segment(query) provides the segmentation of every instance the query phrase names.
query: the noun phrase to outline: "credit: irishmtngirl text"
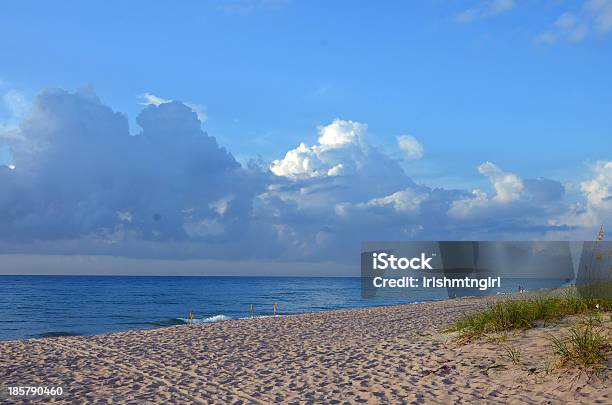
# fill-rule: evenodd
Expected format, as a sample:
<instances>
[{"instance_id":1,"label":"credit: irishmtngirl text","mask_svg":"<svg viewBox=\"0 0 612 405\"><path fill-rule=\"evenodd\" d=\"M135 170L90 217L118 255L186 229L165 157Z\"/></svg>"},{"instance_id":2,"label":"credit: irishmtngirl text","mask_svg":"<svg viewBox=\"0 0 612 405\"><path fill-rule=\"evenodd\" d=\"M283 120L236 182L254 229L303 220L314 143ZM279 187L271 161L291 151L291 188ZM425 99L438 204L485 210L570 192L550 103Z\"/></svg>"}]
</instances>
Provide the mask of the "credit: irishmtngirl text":
<instances>
[{"instance_id":1,"label":"credit: irishmtngirl text","mask_svg":"<svg viewBox=\"0 0 612 405\"><path fill-rule=\"evenodd\" d=\"M391 277L379 276L373 277L372 281L374 288L474 288L484 292L490 288L501 288L501 277L471 277L457 278L429 276L423 276L419 277L409 276L398 277L398 276ZM433 270L430 263L434 258L423 253L419 256L409 258L405 257L397 257L393 254L373 252L372 255L372 266L373 270Z\"/></svg>"}]
</instances>

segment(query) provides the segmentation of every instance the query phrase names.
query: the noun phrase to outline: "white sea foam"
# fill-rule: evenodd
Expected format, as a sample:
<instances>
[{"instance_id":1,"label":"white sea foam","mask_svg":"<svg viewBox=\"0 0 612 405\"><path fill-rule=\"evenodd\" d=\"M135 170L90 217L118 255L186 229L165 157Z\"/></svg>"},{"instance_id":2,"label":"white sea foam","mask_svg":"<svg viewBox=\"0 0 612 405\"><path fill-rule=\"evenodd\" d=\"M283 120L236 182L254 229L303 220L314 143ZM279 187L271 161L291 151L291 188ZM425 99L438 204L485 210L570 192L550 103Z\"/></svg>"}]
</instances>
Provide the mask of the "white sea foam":
<instances>
[{"instance_id":1,"label":"white sea foam","mask_svg":"<svg viewBox=\"0 0 612 405\"><path fill-rule=\"evenodd\" d=\"M185 318L176 318L183 322L188 323L198 324L205 323L212 323L225 321L233 319L232 318L225 315L220 314L205 318L194 318L190 323L189 319Z\"/></svg>"}]
</instances>

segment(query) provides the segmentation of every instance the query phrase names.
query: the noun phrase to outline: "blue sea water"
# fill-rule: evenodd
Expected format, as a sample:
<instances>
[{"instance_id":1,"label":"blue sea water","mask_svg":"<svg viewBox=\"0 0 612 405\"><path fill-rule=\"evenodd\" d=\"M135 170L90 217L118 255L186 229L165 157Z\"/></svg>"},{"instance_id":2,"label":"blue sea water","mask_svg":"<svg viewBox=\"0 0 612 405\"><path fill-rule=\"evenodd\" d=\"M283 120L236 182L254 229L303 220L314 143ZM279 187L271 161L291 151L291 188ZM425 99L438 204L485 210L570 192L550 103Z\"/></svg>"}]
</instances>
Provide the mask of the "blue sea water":
<instances>
[{"instance_id":1,"label":"blue sea water","mask_svg":"<svg viewBox=\"0 0 612 405\"><path fill-rule=\"evenodd\" d=\"M186 323L189 311L193 311L196 323L205 323L250 317L250 305L254 304L255 316L264 316L273 314L273 303L277 302L279 314L296 314L346 308L366 307L423 301L446 298L445 290L414 291L409 298L384 298L365 299L361 297L361 278L261 277L148 277L106 276L0 276L0 340L71 335L88 335L128 330L168 326Z\"/></svg>"},{"instance_id":2,"label":"blue sea water","mask_svg":"<svg viewBox=\"0 0 612 405\"><path fill-rule=\"evenodd\" d=\"M381 300L361 299L360 278L233 277L135 277L93 276L0 276L0 340L69 335L88 335L135 329L142 329L186 323L189 310L193 311L196 322L213 322L250 317L250 304L254 304L255 316L272 315L273 303L277 302L279 314L293 314L338 309L411 302L407 300Z\"/></svg>"}]
</instances>

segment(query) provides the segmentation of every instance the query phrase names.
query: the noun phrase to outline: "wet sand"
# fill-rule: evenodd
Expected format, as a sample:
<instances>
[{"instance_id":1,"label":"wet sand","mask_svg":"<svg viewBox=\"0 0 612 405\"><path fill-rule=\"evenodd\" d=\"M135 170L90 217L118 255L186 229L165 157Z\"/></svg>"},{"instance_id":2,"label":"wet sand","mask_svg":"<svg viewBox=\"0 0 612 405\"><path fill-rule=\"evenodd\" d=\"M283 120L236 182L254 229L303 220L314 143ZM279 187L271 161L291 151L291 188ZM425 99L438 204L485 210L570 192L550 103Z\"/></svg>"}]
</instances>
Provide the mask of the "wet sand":
<instances>
[{"instance_id":1,"label":"wet sand","mask_svg":"<svg viewBox=\"0 0 612 405\"><path fill-rule=\"evenodd\" d=\"M445 326L464 313L484 305L484 299L463 299L437 302L279 317L261 318L117 333L88 337L66 337L0 342L0 386L27 385L63 386L65 395L46 401L57 403L126 403L131 404L164 403L223 404L280 403L311 404L408 403L412 404L489 403L529 404L538 403L612 403L612 388L609 379L588 378L571 370L551 369L552 349L548 338L550 333L560 335L567 331L569 320L550 326L510 334L503 342L487 339L468 344L458 344L450 334L441 333ZM522 362L515 366L506 355L502 345L521 348ZM25 401L7 398L5 391L3 401L21 403Z\"/></svg>"}]
</instances>

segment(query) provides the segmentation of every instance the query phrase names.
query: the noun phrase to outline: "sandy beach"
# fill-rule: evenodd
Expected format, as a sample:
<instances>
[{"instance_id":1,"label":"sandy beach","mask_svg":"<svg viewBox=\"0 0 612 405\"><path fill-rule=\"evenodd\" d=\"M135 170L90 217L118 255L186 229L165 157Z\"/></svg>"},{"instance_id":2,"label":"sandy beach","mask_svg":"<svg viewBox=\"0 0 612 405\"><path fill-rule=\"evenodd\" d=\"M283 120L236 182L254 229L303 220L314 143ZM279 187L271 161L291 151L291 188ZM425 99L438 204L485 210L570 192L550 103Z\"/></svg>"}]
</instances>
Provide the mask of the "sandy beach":
<instances>
[{"instance_id":1,"label":"sandy beach","mask_svg":"<svg viewBox=\"0 0 612 405\"><path fill-rule=\"evenodd\" d=\"M122 403L135 404L158 403L231 404L284 403L305 404L412 403L417 404L484 403L537 404L576 403L612 403L612 390L607 369L608 379L588 378L575 372L551 368L552 350L547 336L564 334L569 321L510 334L504 344L522 348L522 362L515 366L505 354L498 341L484 339L474 343L460 344L442 330L457 317L484 304L484 299L464 299L385 307L335 311L323 313L241 320L201 325L189 325L85 337L67 337L0 342L0 386L30 385L63 386L65 395L47 401L59 403ZM3 401L23 403L23 399L9 399L4 395Z\"/></svg>"}]
</instances>

